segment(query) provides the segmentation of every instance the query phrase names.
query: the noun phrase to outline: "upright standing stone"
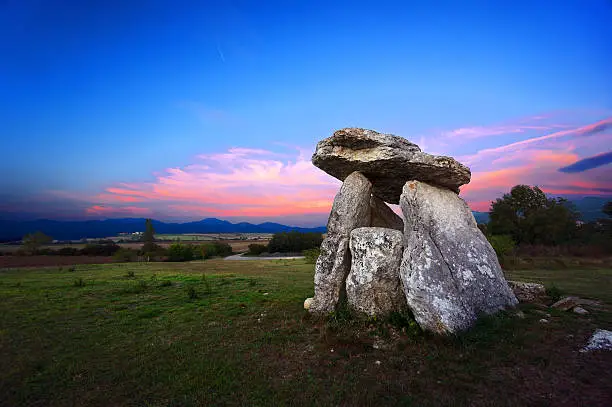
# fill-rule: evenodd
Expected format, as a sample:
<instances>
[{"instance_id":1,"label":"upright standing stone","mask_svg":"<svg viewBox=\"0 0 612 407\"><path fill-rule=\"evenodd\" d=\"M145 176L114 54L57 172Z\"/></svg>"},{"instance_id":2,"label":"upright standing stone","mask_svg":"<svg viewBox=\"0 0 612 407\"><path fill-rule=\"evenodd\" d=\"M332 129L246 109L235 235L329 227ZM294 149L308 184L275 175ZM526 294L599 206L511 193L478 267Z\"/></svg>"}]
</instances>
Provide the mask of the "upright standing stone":
<instances>
[{"instance_id":1,"label":"upright standing stone","mask_svg":"<svg viewBox=\"0 0 612 407\"><path fill-rule=\"evenodd\" d=\"M488 314L516 305L518 301L506 281L493 248L478 228L472 213L464 201L453 191L417 181L408 181L403 188L400 203L406 221L405 232L405 247L400 272L407 301L417 321L423 329L439 333L452 333L469 328L480 314Z\"/></svg>"},{"instance_id":2,"label":"upright standing stone","mask_svg":"<svg viewBox=\"0 0 612 407\"><path fill-rule=\"evenodd\" d=\"M399 276L399 269L402 258L403 246L403 232L386 228L374 227L363 227L352 230L350 238L350 249L352 256L351 269L346 281L347 300L351 309L372 316L385 316L394 311L406 310L406 301Z\"/></svg>"},{"instance_id":3,"label":"upright standing stone","mask_svg":"<svg viewBox=\"0 0 612 407\"><path fill-rule=\"evenodd\" d=\"M393 229L403 232L404 226L404 222L401 217L396 214L383 200L373 195L370 200L371 214L371 227L377 227Z\"/></svg>"},{"instance_id":4,"label":"upright standing stone","mask_svg":"<svg viewBox=\"0 0 612 407\"><path fill-rule=\"evenodd\" d=\"M315 295L309 311L315 314L324 314L334 311L343 292L346 278L350 270L351 256L349 249L349 240L351 231L359 227L370 226L370 200L372 185L360 172L354 172L345 179L341 188L334 200L327 227L327 235L321 246L321 251L315 267Z\"/></svg>"}]
</instances>

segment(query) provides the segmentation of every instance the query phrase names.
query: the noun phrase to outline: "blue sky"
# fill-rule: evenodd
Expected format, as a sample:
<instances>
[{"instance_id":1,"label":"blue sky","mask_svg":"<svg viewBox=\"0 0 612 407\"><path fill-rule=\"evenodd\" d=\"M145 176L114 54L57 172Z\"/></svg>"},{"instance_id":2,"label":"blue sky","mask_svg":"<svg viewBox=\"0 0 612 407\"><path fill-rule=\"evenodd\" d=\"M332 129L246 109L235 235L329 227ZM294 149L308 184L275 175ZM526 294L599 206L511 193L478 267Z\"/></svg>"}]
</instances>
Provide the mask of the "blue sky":
<instances>
[{"instance_id":1,"label":"blue sky","mask_svg":"<svg viewBox=\"0 0 612 407\"><path fill-rule=\"evenodd\" d=\"M105 195L123 184L152 192L170 170L191 168L234 149L248 149L251 153L216 161L215 174L233 173L241 164L252 169L254 153L263 166L278 162L286 168L304 167L317 141L344 127L363 127L404 136L428 151L464 158L475 173L472 183L484 177L475 175L532 165L537 161L494 166L494 160L475 160L479 152L561 131L573 131L530 153L535 157L553 151L558 168L611 151L609 126L595 137L573 143L581 128L612 118L612 4L608 1L429 2L165 1L59 1L5 0L0 2L0 119L1 126L0 181L5 217L28 213L34 217L107 217L144 214L165 218L189 219L211 215L228 218L276 219L273 211L253 211L252 205L227 207L198 197L170 201L149 196L128 206ZM603 193L612 186L605 174L612 167L605 162L590 173L557 173L551 192L568 191L560 186L596 180L580 194ZM246 183L227 187L230 192L255 201L261 184L242 173ZM337 183L329 178L328 189L318 186L306 195L331 202ZM474 189L490 191L465 199L481 206L505 188L488 189L477 183ZM552 177L544 170L541 177L526 181L542 184ZM297 193L279 187L272 199ZM294 224L307 215L306 210L294 212ZM202 182L216 177L193 177ZM185 208L179 215L171 206Z\"/></svg>"}]
</instances>

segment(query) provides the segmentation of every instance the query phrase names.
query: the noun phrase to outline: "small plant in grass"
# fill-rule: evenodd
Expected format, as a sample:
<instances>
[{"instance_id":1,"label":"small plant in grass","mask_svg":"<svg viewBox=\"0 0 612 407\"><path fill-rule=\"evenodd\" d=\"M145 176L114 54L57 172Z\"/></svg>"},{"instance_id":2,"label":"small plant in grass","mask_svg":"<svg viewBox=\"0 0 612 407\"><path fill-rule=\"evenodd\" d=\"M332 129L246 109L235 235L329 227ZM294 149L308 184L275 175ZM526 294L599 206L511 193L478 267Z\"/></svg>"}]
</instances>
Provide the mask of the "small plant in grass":
<instances>
[{"instance_id":1,"label":"small plant in grass","mask_svg":"<svg viewBox=\"0 0 612 407\"><path fill-rule=\"evenodd\" d=\"M74 266L70 267L68 269L69 272L74 272L76 271L76 267Z\"/></svg>"},{"instance_id":2,"label":"small plant in grass","mask_svg":"<svg viewBox=\"0 0 612 407\"><path fill-rule=\"evenodd\" d=\"M563 294L563 292L554 284L552 284L546 287L546 295L552 299L550 300L556 301L560 300Z\"/></svg>"},{"instance_id":3,"label":"small plant in grass","mask_svg":"<svg viewBox=\"0 0 612 407\"><path fill-rule=\"evenodd\" d=\"M207 278L205 273L203 273L202 276L202 281L204 285L204 290L206 294L211 294L212 292L212 287L208 278Z\"/></svg>"},{"instance_id":4,"label":"small plant in grass","mask_svg":"<svg viewBox=\"0 0 612 407\"><path fill-rule=\"evenodd\" d=\"M198 298L198 294L194 286L191 285L186 288L187 295L189 299L193 300Z\"/></svg>"},{"instance_id":5,"label":"small plant in grass","mask_svg":"<svg viewBox=\"0 0 612 407\"><path fill-rule=\"evenodd\" d=\"M134 278L135 276L135 272L133 270L129 270L126 274L126 277L129 278Z\"/></svg>"},{"instance_id":6,"label":"small plant in grass","mask_svg":"<svg viewBox=\"0 0 612 407\"><path fill-rule=\"evenodd\" d=\"M73 285L76 287L83 287L85 286L85 282L82 278L78 278L73 281Z\"/></svg>"},{"instance_id":7,"label":"small plant in grass","mask_svg":"<svg viewBox=\"0 0 612 407\"><path fill-rule=\"evenodd\" d=\"M169 280L164 280L160 282L159 286L162 287L167 287L172 286L172 282Z\"/></svg>"}]
</instances>

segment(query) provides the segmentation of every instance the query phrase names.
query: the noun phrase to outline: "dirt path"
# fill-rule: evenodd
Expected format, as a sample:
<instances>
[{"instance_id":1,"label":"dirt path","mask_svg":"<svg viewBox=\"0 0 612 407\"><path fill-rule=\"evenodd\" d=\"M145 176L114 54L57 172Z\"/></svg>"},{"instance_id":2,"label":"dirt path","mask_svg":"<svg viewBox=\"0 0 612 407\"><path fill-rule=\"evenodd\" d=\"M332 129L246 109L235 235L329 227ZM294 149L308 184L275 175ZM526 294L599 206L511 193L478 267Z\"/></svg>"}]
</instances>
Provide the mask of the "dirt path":
<instances>
[{"instance_id":1,"label":"dirt path","mask_svg":"<svg viewBox=\"0 0 612 407\"><path fill-rule=\"evenodd\" d=\"M298 259L302 259L305 257L303 256L298 256L276 257L272 257L274 256L266 257L257 257L243 256L242 254L239 254L230 256L224 258L224 260L283 260Z\"/></svg>"}]
</instances>

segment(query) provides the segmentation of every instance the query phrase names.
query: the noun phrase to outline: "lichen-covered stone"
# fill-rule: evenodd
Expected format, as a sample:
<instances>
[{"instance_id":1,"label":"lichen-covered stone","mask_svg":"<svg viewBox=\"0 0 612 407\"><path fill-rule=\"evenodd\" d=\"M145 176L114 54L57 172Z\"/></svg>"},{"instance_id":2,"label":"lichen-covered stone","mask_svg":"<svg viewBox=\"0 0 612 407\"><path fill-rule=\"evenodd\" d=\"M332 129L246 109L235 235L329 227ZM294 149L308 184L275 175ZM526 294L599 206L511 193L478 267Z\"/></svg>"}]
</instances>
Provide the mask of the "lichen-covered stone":
<instances>
[{"instance_id":1,"label":"lichen-covered stone","mask_svg":"<svg viewBox=\"0 0 612 407\"><path fill-rule=\"evenodd\" d=\"M405 246L400 273L408 305L420 326L426 330L438 333L453 333L469 328L480 314L490 314L505 308L514 306L519 302L506 282L494 250L478 228L472 213L465 202L452 191L417 181L409 181L404 186L400 204L406 221L404 241Z\"/></svg>"},{"instance_id":2,"label":"lichen-covered stone","mask_svg":"<svg viewBox=\"0 0 612 407\"><path fill-rule=\"evenodd\" d=\"M394 311L406 310L406 303L399 276L399 267L401 262L403 250L403 232L386 228L374 227L363 227L352 230L350 237L350 249L352 257L351 269L346 281L347 300L350 308L356 311L372 316L382 316L387 315Z\"/></svg>"},{"instance_id":3,"label":"lichen-covered stone","mask_svg":"<svg viewBox=\"0 0 612 407\"><path fill-rule=\"evenodd\" d=\"M346 278L350 270L351 258L349 247L350 232L358 227L369 226L370 222L370 208L371 184L360 172L354 172L347 177L334 200L327 227L327 235L321 246L321 252L317 260L315 268L315 295L309 311L314 314L325 314L334 311L343 293Z\"/></svg>"},{"instance_id":4,"label":"lichen-covered stone","mask_svg":"<svg viewBox=\"0 0 612 407\"><path fill-rule=\"evenodd\" d=\"M337 131L330 137L323 140L318 143L312 159L313 164L336 178L343 180L354 171L361 171L373 184L373 194L387 202L397 204L404 184L409 180L419 180L450 189L458 193L459 186L470 182L471 173L469 169L452 158L443 156L435 156L422 152L418 146L401 137L359 128L346 128Z\"/></svg>"},{"instance_id":5,"label":"lichen-covered stone","mask_svg":"<svg viewBox=\"0 0 612 407\"><path fill-rule=\"evenodd\" d=\"M404 226L404 222L401 217L396 214L385 202L372 194L370 201L371 213L371 226L376 227L387 228L397 230L403 232Z\"/></svg>"}]
</instances>

